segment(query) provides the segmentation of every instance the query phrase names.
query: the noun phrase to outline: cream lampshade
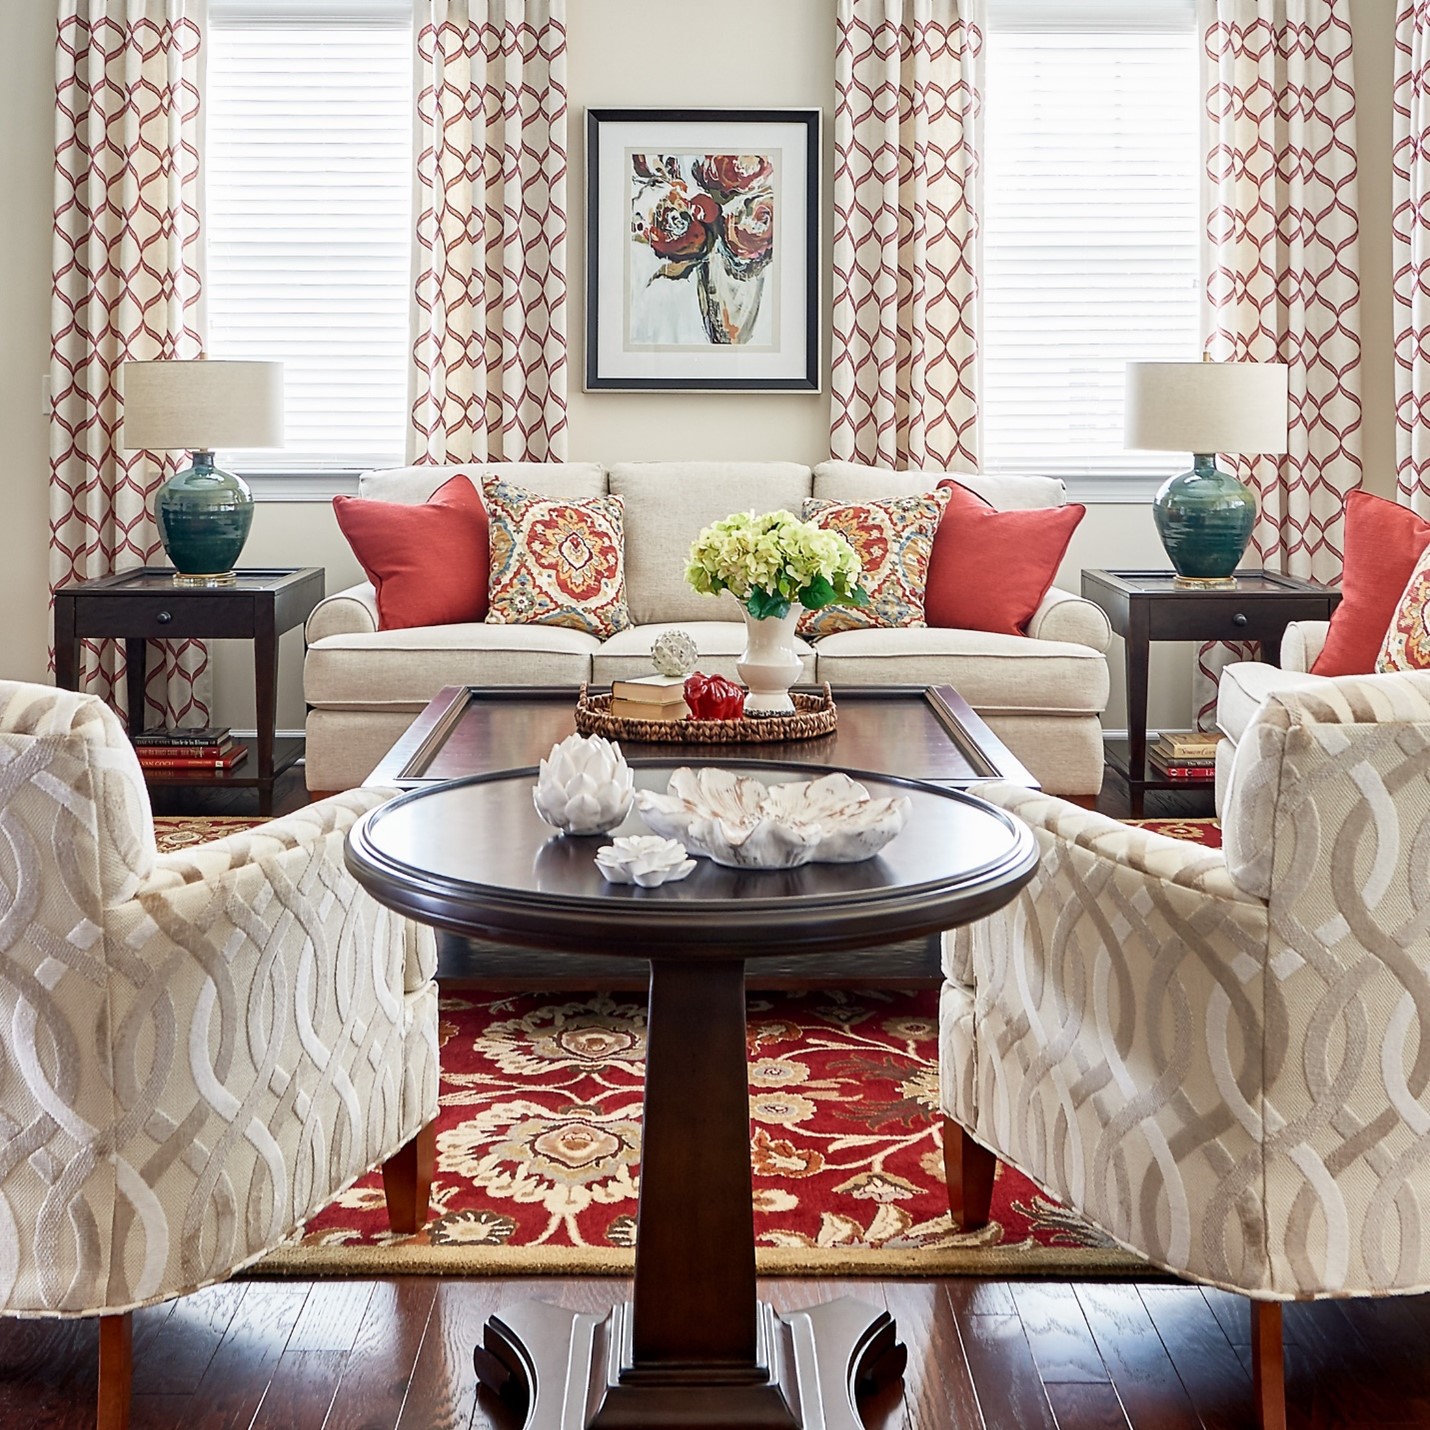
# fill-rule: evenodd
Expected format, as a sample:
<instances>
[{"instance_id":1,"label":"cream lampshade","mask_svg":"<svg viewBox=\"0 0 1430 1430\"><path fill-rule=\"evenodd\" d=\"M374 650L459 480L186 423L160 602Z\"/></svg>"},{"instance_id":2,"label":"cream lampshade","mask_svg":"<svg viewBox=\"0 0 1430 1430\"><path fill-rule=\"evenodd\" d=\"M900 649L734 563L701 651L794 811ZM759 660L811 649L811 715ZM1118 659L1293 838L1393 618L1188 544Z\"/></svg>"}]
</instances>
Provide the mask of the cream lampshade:
<instances>
[{"instance_id":1,"label":"cream lampshade","mask_svg":"<svg viewBox=\"0 0 1430 1430\"><path fill-rule=\"evenodd\" d=\"M240 476L216 468L213 455L215 447L277 447L283 443L283 371L281 363L200 359L123 363L119 372L124 402L119 441L121 449L155 451L184 450L192 452L192 465L171 477L156 493L155 521L179 584L230 584L234 579L233 568L248 536L252 518L252 493Z\"/></svg>"},{"instance_id":2,"label":"cream lampshade","mask_svg":"<svg viewBox=\"0 0 1430 1430\"><path fill-rule=\"evenodd\" d=\"M1125 445L1131 449L1188 451L1193 455L1193 469L1167 480L1153 499L1153 512L1160 537L1177 573L1177 584L1204 587L1235 586L1234 573L1249 541L1256 514L1256 495L1233 476L1216 468L1216 454L1281 454L1287 449L1288 366L1280 363L1204 362L1133 362L1126 364Z\"/></svg>"}]
</instances>

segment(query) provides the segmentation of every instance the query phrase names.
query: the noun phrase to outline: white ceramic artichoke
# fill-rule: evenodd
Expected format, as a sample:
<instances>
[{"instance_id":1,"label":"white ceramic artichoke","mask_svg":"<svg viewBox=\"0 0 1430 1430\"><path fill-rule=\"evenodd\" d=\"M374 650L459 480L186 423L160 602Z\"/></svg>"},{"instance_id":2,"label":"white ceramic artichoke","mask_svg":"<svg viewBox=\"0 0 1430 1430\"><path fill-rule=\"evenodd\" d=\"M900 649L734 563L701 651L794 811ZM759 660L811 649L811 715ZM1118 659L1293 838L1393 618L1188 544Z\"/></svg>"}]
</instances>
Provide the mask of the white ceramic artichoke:
<instances>
[{"instance_id":1,"label":"white ceramic artichoke","mask_svg":"<svg viewBox=\"0 0 1430 1430\"><path fill-rule=\"evenodd\" d=\"M673 630L664 633L655 639L651 648L651 658L655 669L659 674L669 677L686 676L695 670L699 657L695 642L689 634L682 630Z\"/></svg>"},{"instance_id":2,"label":"white ceramic artichoke","mask_svg":"<svg viewBox=\"0 0 1430 1430\"><path fill-rule=\"evenodd\" d=\"M760 780L716 768L681 768L671 774L666 795L646 790L636 792L636 804L647 825L657 833L678 840L688 852L729 867L752 869L784 869L810 862L857 862L873 857L902 830L912 807L908 797L871 798L867 789L842 773L834 772L818 778L766 787Z\"/></svg>"},{"instance_id":3,"label":"white ceramic artichoke","mask_svg":"<svg viewBox=\"0 0 1430 1430\"><path fill-rule=\"evenodd\" d=\"M633 775L618 746L599 736L571 735L553 747L547 758L541 761L533 796L534 806L543 820L570 835L589 835L607 833L626 818L632 803Z\"/></svg>"},{"instance_id":4,"label":"white ceramic artichoke","mask_svg":"<svg viewBox=\"0 0 1430 1430\"><path fill-rule=\"evenodd\" d=\"M677 841L653 835L622 836L597 851L595 861L602 875L608 882L648 888L683 879L695 869L695 861L687 857L686 849Z\"/></svg>"}]
</instances>

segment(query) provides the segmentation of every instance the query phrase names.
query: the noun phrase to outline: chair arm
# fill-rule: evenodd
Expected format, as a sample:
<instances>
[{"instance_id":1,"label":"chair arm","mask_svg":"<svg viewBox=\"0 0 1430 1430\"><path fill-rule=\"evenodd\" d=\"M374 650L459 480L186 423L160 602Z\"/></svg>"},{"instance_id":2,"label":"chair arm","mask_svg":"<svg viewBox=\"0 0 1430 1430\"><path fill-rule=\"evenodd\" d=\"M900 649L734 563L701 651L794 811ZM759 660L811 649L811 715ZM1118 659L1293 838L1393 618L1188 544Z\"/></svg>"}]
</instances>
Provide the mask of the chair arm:
<instances>
[{"instance_id":1,"label":"chair arm","mask_svg":"<svg viewBox=\"0 0 1430 1430\"><path fill-rule=\"evenodd\" d=\"M1236 885L1227 872L1222 852L1125 823L1049 795L1006 782L992 782L976 787L977 794L1029 823L1042 845L1055 841L1081 848L1105 860L1153 880L1198 891L1208 897L1265 906Z\"/></svg>"},{"instance_id":2,"label":"chair arm","mask_svg":"<svg viewBox=\"0 0 1430 1430\"><path fill-rule=\"evenodd\" d=\"M1329 629L1329 622L1317 621L1300 621L1288 624L1283 637L1281 651L1281 666L1284 670L1307 674L1324 647Z\"/></svg>"},{"instance_id":3,"label":"chair arm","mask_svg":"<svg viewBox=\"0 0 1430 1430\"><path fill-rule=\"evenodd\" d=\"M316 605L305 623L305 639L310 645L329 636L375 633L379 628L379 617L375 587L370 582L363 582L326 597Z\"/></svg>"},{"instance_id":4,"label":"chair arm","mask_svg":"<svg viewBox=\"0 0 1430 1430\"><path fill-rule=\"evenodd\" d=\"M1079 596L1056 587L1051 587L1030 619L1026 630L1030 638L1080 644L1105 654L1111 645L1112 634L1108 618L1101 608Z\"/></svg>"}]
</instances>

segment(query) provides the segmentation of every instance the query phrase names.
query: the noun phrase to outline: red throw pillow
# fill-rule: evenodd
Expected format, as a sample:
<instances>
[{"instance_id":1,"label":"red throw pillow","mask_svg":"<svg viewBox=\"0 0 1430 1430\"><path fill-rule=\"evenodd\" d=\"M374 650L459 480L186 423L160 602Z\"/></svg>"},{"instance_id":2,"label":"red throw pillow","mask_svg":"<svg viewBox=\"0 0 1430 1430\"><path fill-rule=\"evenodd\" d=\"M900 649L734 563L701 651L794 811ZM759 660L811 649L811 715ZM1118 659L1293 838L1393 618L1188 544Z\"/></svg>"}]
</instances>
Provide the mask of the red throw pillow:
<instances>
[{"instance_id":1,"label":"red throw pillow","mask_svg":"<svg viewBox=\"0 0 1430 1430\"><path fill-rule=\"evenodd\" d=\"M384 630L484 620L488 607L489 545L487 514L480 495L466 476L458 474L439 487L424 505L384 502L338 495L332 501L340 529L376 590L380 629Z\"/></svg>"},{"instance_id":2,"label":"red throw pillow","mask_svg":"<svg viewBox=\"0 0 1430 1430\"><path fill-rule=\"evenodd\" d=\"M1000 511L955 480L938 484L951 493L934 541L926 592L927 625L1022 635L1053 582L1072 535L1085 514L1084 505Z\"/></svg>"},{"instance_id":3,"label":"red throw pillow","mask_svg":"<svg viewBox=\"0 0 1430 1430\"><path fill-rule=\"evenodd\" d=\"M1332 617L1326 643L1312 666L1312 674L1331 676L1373 673L1382 644L1420 556L1430 544L1430 524L1406 507L1359 490L1348 494L1344 521L1342 599Z\"/></svg>"}]
</instances>

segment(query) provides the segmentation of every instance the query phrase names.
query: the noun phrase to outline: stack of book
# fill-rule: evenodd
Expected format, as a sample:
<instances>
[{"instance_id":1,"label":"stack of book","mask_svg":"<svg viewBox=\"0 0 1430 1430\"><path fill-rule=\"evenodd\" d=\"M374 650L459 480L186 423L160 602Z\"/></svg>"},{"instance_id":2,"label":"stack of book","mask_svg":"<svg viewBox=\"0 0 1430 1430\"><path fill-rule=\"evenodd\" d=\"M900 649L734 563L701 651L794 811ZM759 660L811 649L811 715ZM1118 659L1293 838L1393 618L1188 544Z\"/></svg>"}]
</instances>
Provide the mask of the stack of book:
<instances>
[{"instance_id":1,"label":"stack of book","mask_svg":"<svg viewBox=\"0 0 1430 1430\"><path fill-rule=\"evenodd\" d=\"M684 676L670 677L657 674L638 678L612 681L610 714L628 719L661 720L675 721L687 718L689 711L684 698Z\"/></svg>"},{"instance_id":2,"label":"stack of book","mask_svg":"<svg viewBox=\"0 0 1430 1430\"><path fill-rule=\"evenodd\" d=\"M1216 731L1181 731L1177 732L1163 732L1149 750L1149 759L1156 772L1169 780L1193 782L1214 778L1217 746L1223 736Z\"/></svg>"},{"instance_id":3,"label":"stack of book","mask_svg":"<svg viewBox=\"0 0 1430 1430\"><path fill-rule=\"evenodd\" d=\"M145 770L172 771L230 770L246 757L248 747L234 742L229 727L171 727L145 730L134 736L133 740L140 763Z\"/></svg>"}]
</instances>

